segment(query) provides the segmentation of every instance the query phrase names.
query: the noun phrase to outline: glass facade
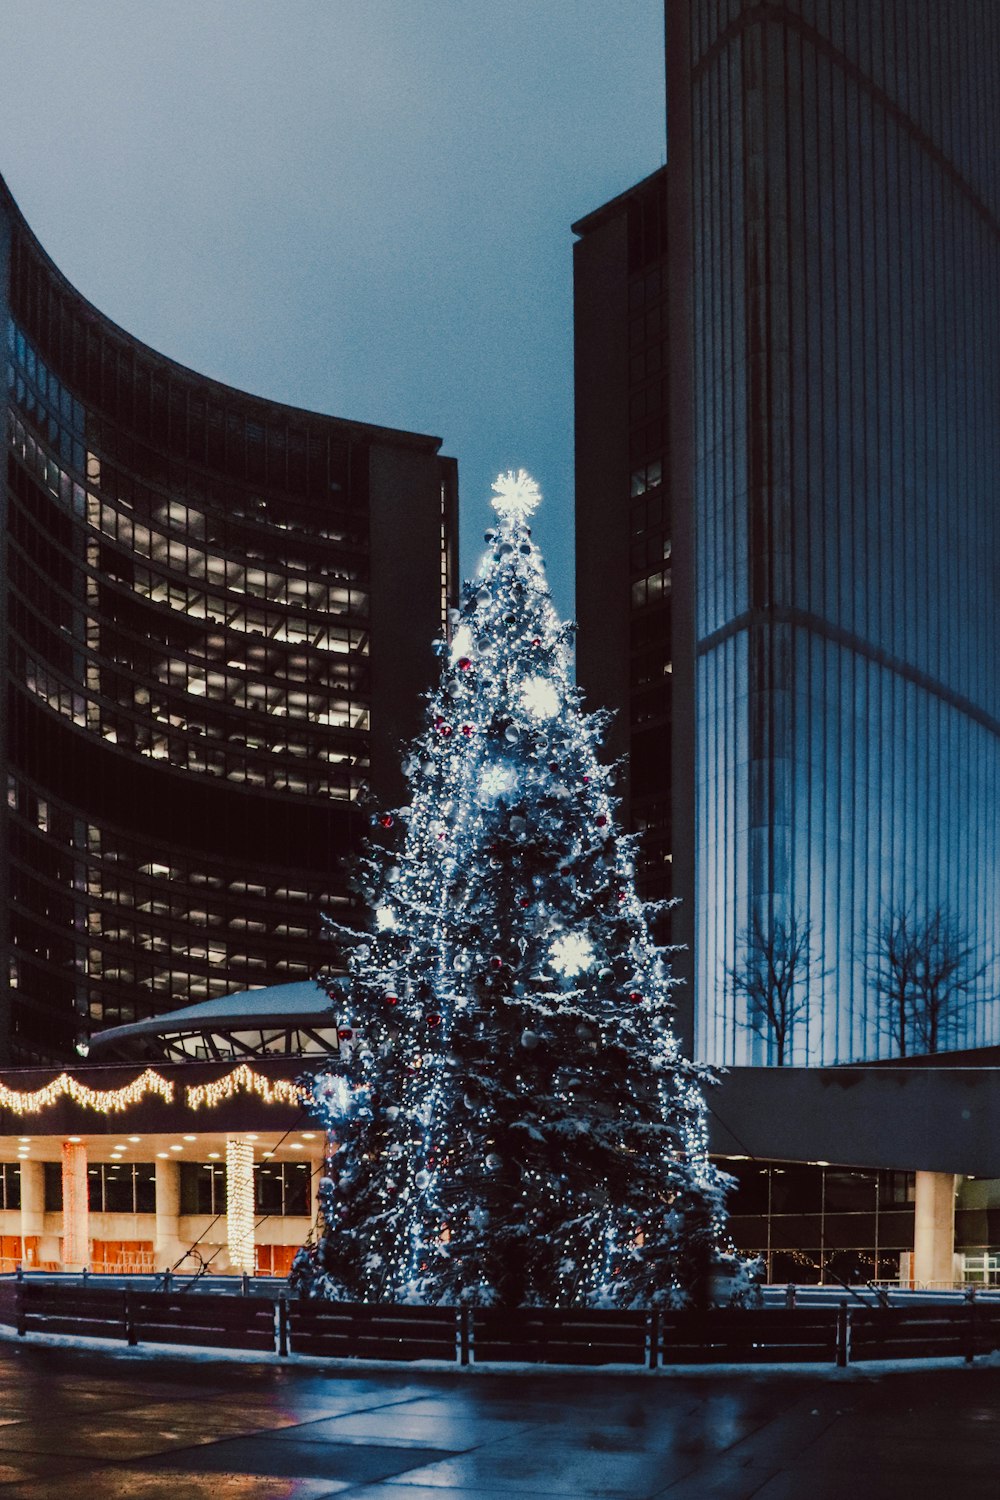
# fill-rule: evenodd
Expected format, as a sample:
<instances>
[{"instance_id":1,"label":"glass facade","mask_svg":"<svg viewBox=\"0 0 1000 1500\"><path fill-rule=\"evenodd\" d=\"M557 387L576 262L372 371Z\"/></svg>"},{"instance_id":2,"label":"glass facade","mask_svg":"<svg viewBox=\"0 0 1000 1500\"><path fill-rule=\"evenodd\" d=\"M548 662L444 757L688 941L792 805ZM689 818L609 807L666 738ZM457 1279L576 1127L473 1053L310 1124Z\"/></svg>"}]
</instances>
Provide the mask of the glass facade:
<instances>
[{"instance_id":1,"label":"glass facade","mask_svg":"<svg viewBox=\"0 0 1000 1500\"><path fill-rule=\"evenodd\" d=\"M321 911L343 916L351 901L340 865L360 830L355 800L372 773L372 739L416 728L419 702L455 580L456 471L433 438L364 426L277 405L216 384L170 362L121 332L81 298L50 264L0 183L0 306L5 367L7 472L0 621L6 680L4 844L0 1057L22 1063L68 1057L81 1035L226 993L308 976L327 959L320 943ZM406 622L394 591L407 568Z\"/></svg>"},{"instance_id":2,"label":"glass facade","mask_svg":"<svg viewBox=\"0 0 1000 1500\"><path fill-rule=\"evenodd\" d=\"M720 1166L737 1180L729 1228L741 1252L765 1259L767 1282L805 1285L900 1280L901 1258L913 1252L915 1181L913 1173L856 1169L789 1162L770 1163L722 1159Z\"/></svg>"},{"instance_id":3,"label":"glass facade","mask_svg":"<svg viewBox=\"0 0 1000 1500\"><path fill-rule=\"evenodd\" d=\"M811 979L791 1041L791 1062L816 1065L887 1054L866 968L867 935L888 906L947 907L986 953L997 954L1000 752L996 483L1000 457L1000 13L987 2L913 6L908 0L794 0L773 8L735 1L667 8L668 69L688 68L691 156L671 154L670 171L691 172L697 753L695 938L696 1054L718 1063L773 1061L766 1042L749 1033L726 974L737 961L737 935L752 915L808 920L824 976ZM999 1040L994 970L964 997L952 1045L971 1048ZM689 24L688 56L670 60Z\"/></svg>"}]
</instances>

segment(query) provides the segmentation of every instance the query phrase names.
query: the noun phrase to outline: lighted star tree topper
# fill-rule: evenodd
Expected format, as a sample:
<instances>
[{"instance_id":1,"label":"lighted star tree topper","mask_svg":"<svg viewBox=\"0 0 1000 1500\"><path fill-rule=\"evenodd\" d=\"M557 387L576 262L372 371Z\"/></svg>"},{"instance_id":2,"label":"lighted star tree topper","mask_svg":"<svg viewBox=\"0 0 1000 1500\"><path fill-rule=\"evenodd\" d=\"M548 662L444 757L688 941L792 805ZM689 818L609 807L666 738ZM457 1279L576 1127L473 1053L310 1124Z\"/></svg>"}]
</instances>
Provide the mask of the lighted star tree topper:
<instances>
[{"instance_id":1,"label":"lighted star tree topper","mask_svg":"<svg viewBox=\"0 0 1000 1500\"><path fill-rule=\"evenodd\" d=\"M723 1183L707 1158L702 1071L682 1057L671 1028L671 980L666 955L650 936L651 911L635 894L632 840L616 834L612 771L597 759L605 715L583 713L571 675L572 626L559 622L528 524L541 495L525 471L501 475L493 486L497 521L476 581L465 585L424 727L403 764L412 796L408 806L380 814L359 871L373 917L369 933L333 927L349 976L327 979L341 1029L360 1037L335 1064L304 1081L306 1102L340 1143L320 1185L322 1232L300 1255L291 1279L302 1293L350 1300L568 1305L684 1304L701 1286L723 1236Z\"/></svg>"}]
</instances>

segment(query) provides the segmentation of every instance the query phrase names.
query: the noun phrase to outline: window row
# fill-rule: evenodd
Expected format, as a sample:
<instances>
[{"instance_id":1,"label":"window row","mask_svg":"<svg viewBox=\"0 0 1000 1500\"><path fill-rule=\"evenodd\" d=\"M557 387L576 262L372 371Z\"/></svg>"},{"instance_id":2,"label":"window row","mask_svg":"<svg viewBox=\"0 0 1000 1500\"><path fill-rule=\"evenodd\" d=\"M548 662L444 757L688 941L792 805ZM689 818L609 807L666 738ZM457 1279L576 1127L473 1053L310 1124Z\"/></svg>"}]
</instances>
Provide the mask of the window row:
<instances>
[{"instance_id":1,"label":"window row","mask_svg":"<svg viewBox=\"0 0 1000 1500\"><path fill-rule=\"evenodd\" d=\"M310 1165L306 1162L261 1164L254 1165L254 1204L257 1215L294 1216L309 1216L311 1212L310 1197ZM180 1210L182 1214L220 1215L227 1211L227 1173L224 1164L180 1163Z\"/></svg>"},{"instance_id":2,"label":"window row","mask_svg":"<svg viewBox=\"0 0 1000 1500\"><path fill-rule=\"evenodd\" d=\"M631 586L631 602L633 610L661 604L671 591L671 571L668 567L656 571L643 578L634 581Z\"/></svg>"},{"instance_id":3,"label":"window row","mask_svg":"<svg viewBox=\"0 0 1000 1500\"><path fill-rule=\"evenodd\" d=\"M111 1163L88 1164L87 1173L89 1210L93 1212L122 1213L156 1213L156 1163ZM306 1162L261 1164L254 1165L255 1211L262 1216L310 1215L310 1164ZM180 1211L182 1215L226 1213L226 1168L223 1164L180 1162ZM46 1212L61 1212L63 1204L62 1163L47 1161L44 1165L44 1203ZM0 1183L11 1182L11 1196L18 1200L0 1206L20 1207L19 1168L4 1164Z\"/></svg>"},{"instance_id":4,"label":"window row","mask_svg":"<svg viewBox=\"0 0 1000 1500\"><path fill-rule=\"evenodd\" d=\"M152 531L132 525L132 543L122 536L122 545L129 545L136 555L158 560L165 571L178 572L203 584L200 590L181 588L160 573L133 563L131 556L102 553L104 567L143 597L185 608L188 594L198 599L208 590L269 603L336 615L351 614L362 619L368 615L369 591L348 578L331 584L314 576L274 572L210 554L164 536L157 539L155 552ZM18 417L11 415L10 446L26 468L61 504L100 529L101 503L85 489L37 441ZM124 530L129 520L105 506ZM217 608L225 610L224 600L219 599ZM89 469L94 469L96 462L88 458ZM183 595L185 604L175 603Z\"/></svg>"}]
</instances>

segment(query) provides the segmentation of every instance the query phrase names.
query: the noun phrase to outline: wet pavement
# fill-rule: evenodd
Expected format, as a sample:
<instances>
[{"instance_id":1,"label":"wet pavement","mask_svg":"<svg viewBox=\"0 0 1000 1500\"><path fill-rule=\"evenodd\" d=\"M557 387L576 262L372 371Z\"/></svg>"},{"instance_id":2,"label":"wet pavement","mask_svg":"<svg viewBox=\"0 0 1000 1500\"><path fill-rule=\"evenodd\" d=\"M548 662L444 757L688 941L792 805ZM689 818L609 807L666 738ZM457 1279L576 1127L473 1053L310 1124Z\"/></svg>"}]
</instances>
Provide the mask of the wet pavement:
<instances>
[{"instance_id":1,"label":"wet pavement","mask_svg":"<svg viewBox=\"0 0 1000 1500\"><path fill-rule=\"evenodd\" d=\"M315 1500L336 1495L348 1500L519 1500L662 1496L669 1500L932 1500L1000 1495L1000 1367L814 1374L773 1372L633 1375L349 1370L97 1351L0 1342L0 1495L42 1500Z\"/></svg>"}]
</instances>

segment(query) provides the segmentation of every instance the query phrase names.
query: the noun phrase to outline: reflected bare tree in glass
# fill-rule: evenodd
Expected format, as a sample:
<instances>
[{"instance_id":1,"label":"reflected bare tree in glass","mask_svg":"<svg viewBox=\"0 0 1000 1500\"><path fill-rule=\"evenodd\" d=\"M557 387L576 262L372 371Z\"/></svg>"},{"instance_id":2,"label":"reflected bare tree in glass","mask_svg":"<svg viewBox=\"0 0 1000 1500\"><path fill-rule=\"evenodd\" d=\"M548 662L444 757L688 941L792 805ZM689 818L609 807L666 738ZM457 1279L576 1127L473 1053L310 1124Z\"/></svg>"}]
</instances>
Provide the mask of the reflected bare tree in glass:
<instances>
[{"instance_id":1,"label":"reflected bare tree in glass","mask_svg":"<svg viewBox=\"0 0 1000 1500\"><path fill-rule=\"evenodd\" d=\"M795 1029L807 1014L809 985L824 978L822 966L812 951L812 924L793 913L788 916L771 915L765 919L756 914L737 936L736 963L725 971L733 993L746 1003L746 1015L743 1026L767 1043L777 1066L783 1066L789 1061Z\"/></svg>"},{"instance_id":2,"label":"reflected bare tree in glass","mask_svg":"<svg viewBox=\"0 0 1000 1500\"><path fill-rule=\"evenodd\" d=\"M968 931L943 905L921 910L912 905L888 908L870 934L868 944L868 979L877 1001L879 1024L898 1056L933 1054L955 1042L959 1033L966 996L973 990L989 966Z\"/></svg>"}]
</instances>

